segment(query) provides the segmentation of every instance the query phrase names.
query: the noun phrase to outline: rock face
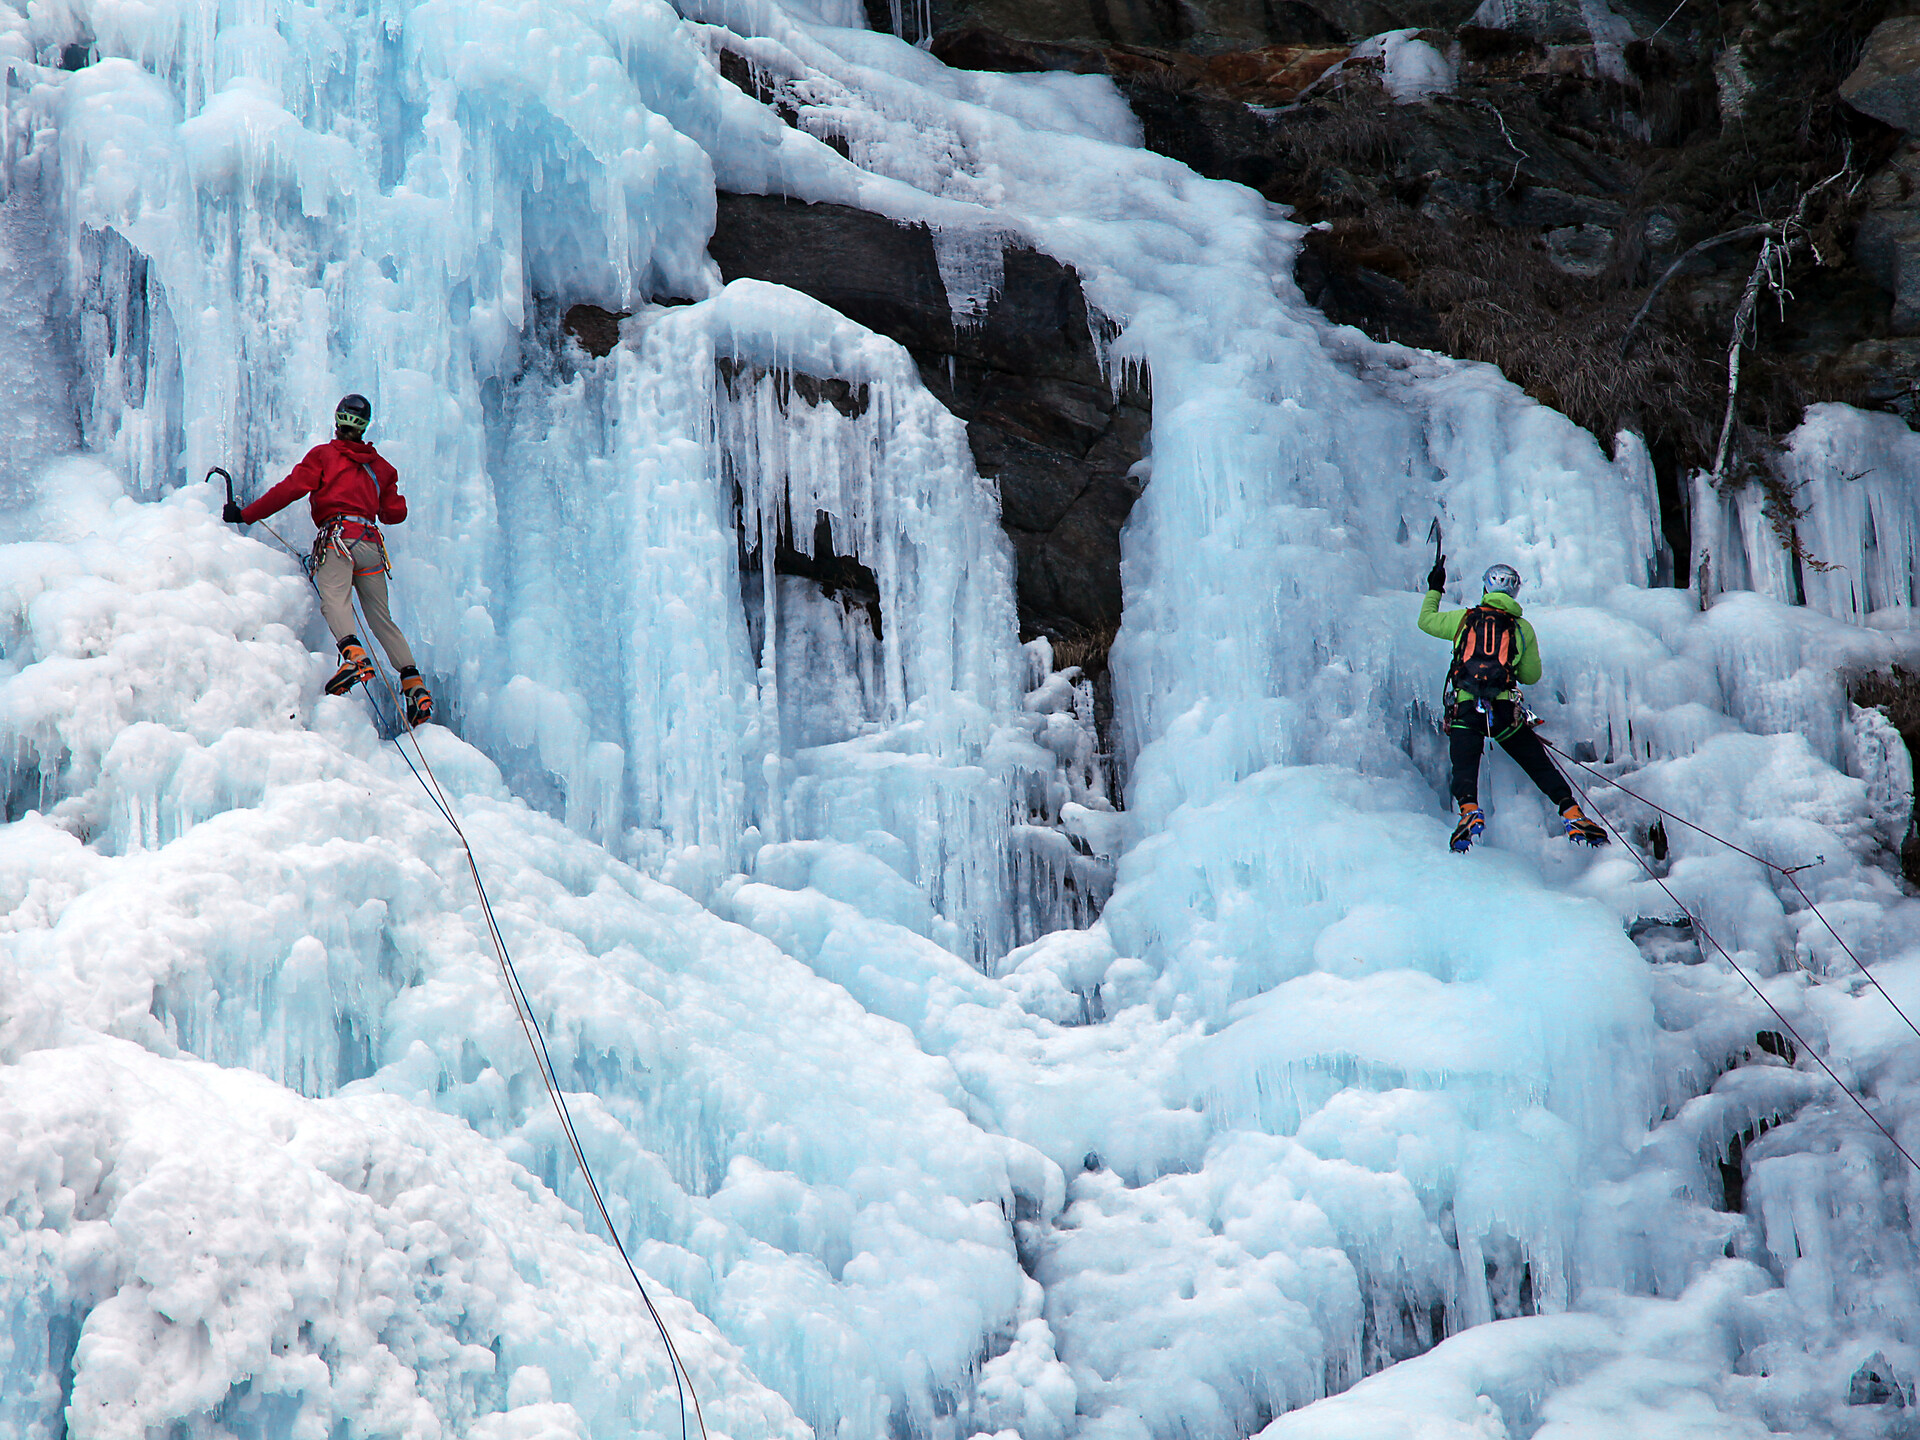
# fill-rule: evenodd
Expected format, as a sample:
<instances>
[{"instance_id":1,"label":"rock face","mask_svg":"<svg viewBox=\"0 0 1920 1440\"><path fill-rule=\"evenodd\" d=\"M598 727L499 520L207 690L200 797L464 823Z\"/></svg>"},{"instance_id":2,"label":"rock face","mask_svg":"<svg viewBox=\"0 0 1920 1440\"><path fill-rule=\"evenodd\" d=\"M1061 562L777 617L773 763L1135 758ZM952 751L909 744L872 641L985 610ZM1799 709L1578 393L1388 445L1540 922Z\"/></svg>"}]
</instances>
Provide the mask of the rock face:
<instances>
[{"instance_id":1,"label":"rock face","mask_svg":"<svg viewBox=\"0 0 1920 1440\"><path fill-rule=\"evenodd\" d=\"M1873 282L1894 297L1888 325L1893 335L1905 336L1920 333L1920 145L1907 141L1866 189L1867 207L1858 224L1853 251L1857 263Z\"/></svg>"},{"instance_id":2,"label":"rock face","mask_svg":"<svg viewBox=\"0 0 1920 1440\"><path fill-rule=\"evenodd\" d=\"M1839 95L1854 109L1907 133L1920 128L1920 16L1886 20L1872 31L1858 66L1839 87Z\"/></svg>"},{"instance_id":3,"label":"rock face","mask_svg":"<svg viewBox=\"0 0 1920 1440\"><path fill-rule=\"evenodd\" d=\"M929 9L936 52L965 31L994 35L1016 42L1068 47L1134 46L1207 55L1285 45L1336 43L1395 29L1458 25L1473 12L1477 0L934 0ZM892 30L890 7L881 0L868 0L869 21L875 29ZM917 41L928 37L909 32L905 37Z\"/></svg>"},{"instance_id":4,"label":"rock face","mask_svg":"<svg viewBox=\"0 0 1920 1440\"><path fill-rule=\"evenodd\" d=\"M1145 144L1211 177L1245 184L1312 223L1291 278L1331 318L1376 336L1488 362L1607 441L1627 428L1646 438L1662 494L1662 527L1674 555L1690 554L1687 472L1712 462L1725 403L1727 334L1761 249L1754 223L1797 217L1787 292L1762 307L1742 368L1730 476L1766 484L1772 444L1815 401L1842 400L1920 420L1920 136L1910 150L1900 130L1914 115L1920 0L1755 0L1739 6L1673 5L1665 0L868 0L868 17L961 68L1108 74L1137 113ZM724 196L714 251L725 272L791 283L908 345L933 391L966 420L981 470L1000 481L1027 632L1069 637L1107 629L1119 615L1117 542L1146 425L1146 396L1111 397L1097 368L1077 281L1039 255L1009 253L1004 287L982 325L954 327L931 236L830 207ZM845 147L831 112L813 105L808 77L725 56L722 71L793 125ZM1423 62L1420 84L1401 72L1407 54Z\"/></svg>"},{"instance_id":5,"label":"rock face","mask_svg":"<svg viewBox=\"0 0 1920 1440\"><path fill-rule=\"evenodd\" d=\"M1003 256L1003 279L978 323L956 326L930 232L850 208L771 197L721 194L711 252L726 279L755 278L791 286L898 341L914 355L928 389L966 423L977 467L999 485L1004 523L1018 562L1018 597L1023 634L1077 640L1110 631L1120 620L1119 532L1140 490L1132 471L1144 453L1150 417L1146 393L1128 390L1116 398L1098 364L1088 309L1075 273L1032 249L1011 249Z\"/></svg>"},{"instance_id":6,"label":"rock face","mask_svg":"<svg viewBox=\"0 0 1920 1440\"><path fill-rule=\"evenodd\" d=\"M1646 437L1662 485L1664 530L1676 555L1688 553L1685 471L1711 463L1724 404L1727 334L1761 242L1719 243L1716 236L1794 214L1800 198L1835 172L1848 172L1802 217L1786 302L1761 318L1742 375L1735 446L1742 475L1764 471L1770 444L1816 400L1842 400L1920 420L1920 161L1903 154L1898 132L1920 114L1920 18L1920 0L1753 0L1745 5L1673 5L1670 0L1268 0L1257 5L1226 0L931 0L928 48L952 66L1009 71L1063 69L1110 75L1141 121L1144 143L1210 177L1243 183L1321 227L1304 242L1293 277L1310 303L1372 335L1496 363L1516 382L1608 440L1622 427ZM1361 47L1362 38L1416 29L1420 52L1447 81L1425 96L1399 73L1395 52L1416 48L1407 34ZM875 28L890 28L891 10L872 0Z\"/></svg>"}]
</instances>

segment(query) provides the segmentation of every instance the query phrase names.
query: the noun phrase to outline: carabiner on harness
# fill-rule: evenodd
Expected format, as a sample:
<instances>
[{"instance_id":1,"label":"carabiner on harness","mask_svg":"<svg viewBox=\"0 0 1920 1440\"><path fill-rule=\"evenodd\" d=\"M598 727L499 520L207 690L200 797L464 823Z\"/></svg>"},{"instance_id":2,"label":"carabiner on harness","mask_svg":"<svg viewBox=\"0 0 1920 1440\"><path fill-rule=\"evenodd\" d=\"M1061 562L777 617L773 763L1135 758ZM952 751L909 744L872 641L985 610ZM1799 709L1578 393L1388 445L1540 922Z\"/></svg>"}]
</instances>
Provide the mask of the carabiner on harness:
<instances>
[{"instance_id":1,"label":"carabiner on harness","mask_svg":"<svg viewBox=\"0 0 1920 1440\"><path fill-rule=\"evenodd\" d=\"M391 565L382 533L372 520L362 516L343 515L333 517L324 523L316 536L307 568L310 574L317 573L329 550L337 554L352 567L355 578L375 574L391 574ZM378 567L361 567L352 552L352 545L363 541L372 543L380 552L381 562Z\"/></svg>"}]
</instances>

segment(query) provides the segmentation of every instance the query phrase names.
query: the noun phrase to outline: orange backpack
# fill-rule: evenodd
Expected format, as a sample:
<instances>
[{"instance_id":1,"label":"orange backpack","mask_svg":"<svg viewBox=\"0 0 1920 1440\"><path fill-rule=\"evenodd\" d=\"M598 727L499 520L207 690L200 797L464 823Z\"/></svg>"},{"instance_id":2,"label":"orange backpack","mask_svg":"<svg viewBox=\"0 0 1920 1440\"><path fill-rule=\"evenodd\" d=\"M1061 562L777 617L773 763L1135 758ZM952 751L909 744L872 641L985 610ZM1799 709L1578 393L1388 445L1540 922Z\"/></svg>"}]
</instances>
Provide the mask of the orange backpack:
<instances>
[{"instance_id":1,"label":"orange backpack","mask_svg":"<svg viewBox=\"0 0 1920 1440\"><path fill-rule=\"evenodd\" d=\"M1516 688L1520 638L1517 617L1502 609L1484 604L1467 611L1458 634L1453 662L1446 681L1448 691L1462 691L1487 701Z\"/></svg>"}]
</instances>

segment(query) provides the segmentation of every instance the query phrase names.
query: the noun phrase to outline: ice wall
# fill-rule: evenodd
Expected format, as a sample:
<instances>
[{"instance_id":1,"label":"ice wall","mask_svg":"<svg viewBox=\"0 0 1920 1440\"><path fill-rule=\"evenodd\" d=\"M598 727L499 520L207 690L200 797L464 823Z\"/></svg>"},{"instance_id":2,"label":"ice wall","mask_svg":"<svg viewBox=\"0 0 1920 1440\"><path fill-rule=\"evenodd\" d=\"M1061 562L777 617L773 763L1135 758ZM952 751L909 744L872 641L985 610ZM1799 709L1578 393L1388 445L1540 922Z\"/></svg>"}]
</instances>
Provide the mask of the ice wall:
<instances>
[{"instance_id":1,"label":"ice wall","mask_svg":"<svg viewBox=\"0 0 1920 1440\"><path fill-rule=\"evenodd\" d=\"M668 1433L669 1376L622 1361L648 1325L609 1251L561 1201L587 1204L493 965L451 836L356 699L313 699L323 662L299 637L314 623L306 586L289 562L219 526L204 489L135 505L97 463L71 460L48 475L37 507L11 516L3 583L10 674L0 700L17 753L9 812L40 806L5 829L9 1058L101 1046L172 1107L204 1105L265 1143L307 1125L346 1127L340 1146L380 1146L384 1114L421 1111L426 1152L485 1153L507 1201L488 1199L474 1165L421 1159L439 1178L408 1181L428 1210L475 1204L464 1245L498 1237L541 1305L593 1322L546 1337L496 1288L504 1319L442 1308L394 1320L427 1332L387 1380L453 1428L503 1408L521 1354L582 1417L580 1433ZM726 1433L799 1433L796 1409L821 1433L857 1435L971 1409L986 1334L1012 1334L1038 1310L1037 1288L1020 1273L1007 1217L1057 1210L1060 1176L1036 1151L972 1124L952 1068L812 972L509 797L492 762L439 728L426 734L427 756L460 806L585 1140L630 1248L660 1287L712 1315L716 1334L675 1301L671 1316L693 1332L696 1377ZM115 1099L132 1118L93 1137L95 1090L50 1094L48 1115L9 1105L7 1119L53 1159L19 1158L34 1186L10 1193L5 1222L9 1366L32 1378L27 1434L53 1433L93 1363L97 1301L151 1283L141 1253L242 1275L253 1252L238 1243L294 1206L235 1180L227 1130L162 1141L183 1127L137 1097ZM272 1435L358 1415L336 1376L360 1362L352 1332L311 1342L325 1369L257 1370L246 1294L210 1275L193 1310L158 1301L165 1320L98 1381L140 1426L249 1409L248 1394L271 1392ZM345 1200L303 1279L269 1309L292 1334L323 1303L346 1325L385 1314L396 1277ZM203 1242L123 1204L111 1176L137 1173L123 1146L156 1147L184 1174L219 1159L202 1201L224 1217ZM169 1334L203 1314L224 1339L177 1390L132 1388L134 1373L160 1365ZM382 1159L310 1161L391 1207ZM540 1246L582 1249L592 1300L548 1279ZM103 1271L100 1245L63 1239L75 1216L111 1225L128 1269ZM254 1073L236 1093L188 1057ZM81 1348L69 1363L39 1344L48 1324ZM347 1264L374 1267L369 1287L335 1295ZM431 1274L434 1250L390 1241ZM616 1394L595 1379L608 1366L629 1375Z\"/></svg>"},{"instance_id":2,"label":"ice wall","mask_svg":"<svg viewBox=\"0 0 1920 1440\"><path fill-rule=\"evenodd\" d=\"M1917 453L1913 434L1894 417L1867 414L1839 404L1814 405L1785 448L1774 475L1715 486L1697 478L1693 494L1694 567L1709 593L1749 589L1845 619L1897 624L1914 606L1915 539L1913 489Z\"/></svg>"},{"instance_id":3,"label":"ice wall","mask_svg":"<svg viewBox=\"0 0 1920 1440\"><path fill-rule=\"evenodd\" d=\"M1912 446L1884 421L1822 406L1789 447L1799 573L1755 490L1696 499L1713 600L1662 590L1650 464L1632 436L1601 445L1491 372L1327 327L1287 281L1300 230L1256 197L1144 152L1120 97L1098 77L964 75L822 7L759 3L231 8L185 1L0 11L8 240L44 226L52 264L6 263L4 284L76 326L10 328L40 449L0 502L0 710L7 799L0 1117L19 1157L1 1228L7 1418L51 1435L96 1394L126 1426L293 1437L376 1415L461 1435L672 1433L677 1415L546 1111L447 833L361 708L315 697L329 648L290 558L218 526L198 470L220 460L257 490L315 439L338 392L365 390L415 509L395 538L399 607L452 723L424 741L461 807L618 1224L683 1331L718 1434L1090 1437L1467 1433L1669 1413L1730 1433L1891 1433L1899 1417L1845 1402L1868 1355L1910 1376L1920 1361L1904 1163L1781 1029L1820 1049L1896 1133L1911 1134L1912 1036L1781 875L1626 799L1611 778L1787 866L1897 998L1920 1014L1920 917L1893 876L1913 775L1885 721L1847 707L1842 671L1912 660L1903 590ZM715 185L859 205L935 227L957 304L994 283L980 237L1017 234L1079 271L1112 366L1152 378L1152 475L1125 538L1126 619L1112 654L1129 789L1118 813L1088 767L1084 696L1015 640L1007 548L957 422L926 397L902 351L794 294L718 280L703 254ZM1411 626L1437 516L1462 596L1487 562L1518 564L1549 667L1533 699L1612 817L1786 1018L1777 1017L1623 854L1573 855L1504 759L1487 761L1491 840L1467 861L1445 854L1444 758L1432 724L1445 652ZM871 606L764 563L782 544L871 574ZM629 314L605 358L565 341L556 320L577 299ZM722 50L747 58L793 113L791 126L719 78ZM1061 897L1117 859L1101 920ZM454 1264L488 1295L456 1313L435 1276ZM220 1342L171 1365L189 1318ZM312 1195L310 1230L262 1224Z\"/></svg>"},{"instance_id":4,"label":"ice wall","mask_svg":"<svg viewBox=\"0 0 1920 1440\"><path fill-rule=\"evenodd\" d=\"M590 834L620 844L623 768L635 826L655 850L700 847L725 871L739 871L758 843L893 836L878 846L955 926L967 954L1000 954L1007 948L1009 782L1019 771L1051 772L1057 762L1013 724L1027 666L1016 645L1010 556L991 491L975 476L962 425L925 393L906 352L795 292L742 280L709 302L648 313L629 322L630 343L560 387L532 389L512 411L501 492L509 497L506 666L517 678L486 707L488 725L561 781L573 813L597 763L607 798L586 820ZM820 696L802 720L794 708L817 675L784 663L801 660L781 626L806 623L780 604L773 556L783 546L811 556L820 541L872 570L876 626L864 693Z\"/></svg>"},{"instance_id":5,"label":"ice wall","mask_svg":"<svg viewBox=\"0 0 1920 1440\"><path fill-rule=\"evenodd\" d=\"M1131 769L1128 852L1103 924L1014 954L1004 971L1036 1010L1102 1016L1111 1047L1148 1046L1165 1118L1127 1135L1091 1116L1075 1137L1094 1139L1042 1278L1089 1433L1227 1433L1483 1319L1563 1309L1612 1287L1678 1299L1732 1253L1744 1268L1719 1291L1783 1379L1701 1399L1785 1429L1831 1425L1868 1343L1912 1332L1898 1300L1847 1339L1773 1288L1801 1263L1773 1220L1741 1211L1719 1166L1761 1177L1819 1165L1738 1159L1742 1134L1802 1155L1826 1125L1852 1127L1881 1182L1904 1187L1902 1163L1829 1085L1808 1081L1755 1039L1781 1025L1729 969L1649 968L1626 923L1671 916L1673 903L1617 854L1587 866L1548 845L1552 816L1495 761L1487 779L1512 867L1465 873L1441 852L1444 761L1430 731L1444 655L1410 625L1428 518L1442 519L1458 577L1499 558L1521 565L1551 670L1535 697L1557 739L1782 864L1820 862L1815 898L1880 918L1872 959L1901 977L1912 949L1886 842L1902 820L1901 760L1846 703L1839 673L1908 654L1901 628L1854 629L1754 595L1714 606L1643 588L1662 570L1650 464L1630 435L1600 445L1491 374L1317 326L1282 284L1294 232L1243 192L1200 184L1147 155L1116 164L1104 129L1054 117L1044 148L1025 141L1034 118L867 36L797 31L769 9L724 4L702 11L797 101L799 129L842 137L866 175L803 190L962 228L986 210L1081 270L1090 298L1119 321L1112 357L1151 370L1155 401L1152 478L1126 538L1127 619L1114 654ZM1665 875L1803 1033L1833 1035L1807 1003L1851 964L1779 878L1701 837L1664 830ZM1531 1427L1536 1395L1597 1364L1598 1349L1577 1363L1539 1356L1520 1391L1467 1382L1469 1404ZM1823 1229L1819 1250L1877 1269L1910 1239L1874 1224ZM1210 1292L1216 1245L1236 1278L1274 1264L1306 1328L1282 1326L1278 1294ZM1889 1050L1852 1075L1887 1115L1900 1103ZM1667 1312L1711 1356L1724 1310L1684 1306ZM1645 844L1657 818L1599 783L1595 797ZM1332 1169L1276 1190L1293 1143ZM1286 1243L1229 1217L1287 1212ZM1183 1332L1206 1338L1170 1362L1153 1346ZM1348 1274L1308 1262L1320 1242L1345 1254ZM1845 1206L1823 1180L1809 1206L1837 1217ZM1873 994L1874 1023L1905 1029ZM1275 1149L1230 1143L1266 1131ZM1793 449L1817 442L1817 413Z\"/></svg>"}]
</instances>

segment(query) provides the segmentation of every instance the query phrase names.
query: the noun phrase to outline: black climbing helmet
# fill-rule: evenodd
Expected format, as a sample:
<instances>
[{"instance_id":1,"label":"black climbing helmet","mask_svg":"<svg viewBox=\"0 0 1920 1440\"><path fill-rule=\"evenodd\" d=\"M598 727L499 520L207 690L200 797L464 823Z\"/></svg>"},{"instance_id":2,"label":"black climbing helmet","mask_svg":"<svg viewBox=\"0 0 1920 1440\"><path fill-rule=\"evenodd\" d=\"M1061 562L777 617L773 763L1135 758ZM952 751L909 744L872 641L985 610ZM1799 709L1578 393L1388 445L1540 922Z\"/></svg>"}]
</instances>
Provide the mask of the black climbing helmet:
<instances>
[{"instance_id":1,"label":"black climbing helmet","mask_svg":"<svg viewBox=\"0 0 1920 1440\"><path fill-rule=\"evenodd\" d=\"M370 402L361 394L351 393L340 399L336 407L335 420L336 427L363 434L370 424L372 412Z\"/></svg>"}]
</instances>

